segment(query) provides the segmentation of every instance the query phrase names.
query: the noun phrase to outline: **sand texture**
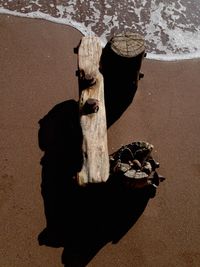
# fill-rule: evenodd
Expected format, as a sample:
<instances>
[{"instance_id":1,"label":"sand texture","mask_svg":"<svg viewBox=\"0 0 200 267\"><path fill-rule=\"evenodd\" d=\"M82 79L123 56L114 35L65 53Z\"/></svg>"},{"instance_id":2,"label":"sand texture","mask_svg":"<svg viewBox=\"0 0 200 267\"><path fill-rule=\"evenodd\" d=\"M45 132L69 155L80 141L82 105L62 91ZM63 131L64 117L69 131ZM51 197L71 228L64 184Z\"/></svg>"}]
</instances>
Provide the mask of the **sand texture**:
<instances>
[{"instance_id":1,"label":"sand texture","mask_svg":"<svg viewBox=\"0 0 200 267\"><path fill-rule=\"evenodd\" d=\"M133 141L144 140L154 144L154 156L161 164L160 173L168 179L158 187L156 198L150 199L144 211L134 225L121 238L116 244L108 243L99 247L96 252L92 253L87 266L94 267L158 267L172 266L181 267L196 267L200 265L200 204L200 152L200 109L199 105L200 93L200 60L193 60L170 62L153 61L145 59L142 66L145 76L139 83L139 87L132 103L121 117L108 129L108 137L109 153L115 152L122 144L127 144ZM63 247L55 248L44 246L39 246L37 238L46 225L43 201L40 190L41 178L41 169L40 160L43 154L38 145L38 121L42 118L57 104L70 99L78 100L78 82L75 73L77 66L77 56L73 52L73 48L78 45L81 35L77 30L61 25L41 20L27 19L1 15L0 22L0 125L0 267L55 267L63 266L61 259L62 253L66 263L65 255L68 251L63 252ZM79 263L65 266L84 266L80 256L76 254L76 258ZM126 216L120 218L122 222L127 220ZM119 229L121 224L116 224Z\"/></svg>"}]
</instances>

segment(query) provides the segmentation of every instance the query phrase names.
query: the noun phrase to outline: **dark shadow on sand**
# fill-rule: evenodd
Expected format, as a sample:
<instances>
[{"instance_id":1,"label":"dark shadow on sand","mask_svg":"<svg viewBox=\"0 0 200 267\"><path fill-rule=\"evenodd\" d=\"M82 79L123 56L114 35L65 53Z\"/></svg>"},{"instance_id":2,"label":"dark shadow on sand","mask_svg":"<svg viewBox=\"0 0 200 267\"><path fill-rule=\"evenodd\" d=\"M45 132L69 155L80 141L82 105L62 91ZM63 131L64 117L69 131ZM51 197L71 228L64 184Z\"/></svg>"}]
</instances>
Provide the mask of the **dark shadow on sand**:
<instances>
[{"instance_id":1,"label":"dark shadow on sand","mask_svg":"<svg viewBox=\"0 0 200 267\"><path fill-rule=\"evenodd\" d=\"M84 187L79 187L73 178L81 168L82 164L82 154L81 150L82 140L82 134L79 120L78 103L73 100L69 100L55 106L40 122L39 139L39 146L44 151L44 155L41 160L42 170L42 176L41 191L44 203L44 208L46 219L46 228L39 234L38 239L40 245L45 245L53 247L64 247L62 258L63 264L67 267L76 267L86 266L89 262L101 248L109 242L117 243L135 223L144 210L150 197L152 197L152 192L149 188L134 190L127 189L115 179L111 176L105 184L94 184Z\"/></svg>"}]
</instances>

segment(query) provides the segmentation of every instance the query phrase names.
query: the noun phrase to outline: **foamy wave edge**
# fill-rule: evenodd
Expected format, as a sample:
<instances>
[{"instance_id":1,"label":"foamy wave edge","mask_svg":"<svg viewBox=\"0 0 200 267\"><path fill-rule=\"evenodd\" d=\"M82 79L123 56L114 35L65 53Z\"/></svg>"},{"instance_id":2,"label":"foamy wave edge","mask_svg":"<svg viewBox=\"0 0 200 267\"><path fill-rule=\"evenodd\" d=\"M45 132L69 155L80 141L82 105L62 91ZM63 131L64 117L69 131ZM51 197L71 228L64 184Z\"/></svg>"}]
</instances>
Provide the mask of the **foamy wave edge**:
<instances>
[{"instance_id":1,"label":"foamy wave edge","mask_svg":"<svg viewBox=\"0 0 200 267\"><path fill-rule=\"evenodd\" d=\"M56 18L49 15L50 14L45 14L39 11L35 12L27 13L21 13L14 11L13 11L0 7L0 14L10 15L19 17L36 19L40 19L45 20L56 23L65 25L70 26L74 28L86 36L89 35L94 35L95 33L91 31L86 27L82 24L72 20L65 18L65 20L61 20L60 18ZM158 54L152 53L147 51L147 55L146 58L149 59L161 61L176 61L194 59L200 59L200 51L194 53L180 54ZM105 39L101 39L101 43L103 47L107 44Z\"/></svg>"}]
</instances>

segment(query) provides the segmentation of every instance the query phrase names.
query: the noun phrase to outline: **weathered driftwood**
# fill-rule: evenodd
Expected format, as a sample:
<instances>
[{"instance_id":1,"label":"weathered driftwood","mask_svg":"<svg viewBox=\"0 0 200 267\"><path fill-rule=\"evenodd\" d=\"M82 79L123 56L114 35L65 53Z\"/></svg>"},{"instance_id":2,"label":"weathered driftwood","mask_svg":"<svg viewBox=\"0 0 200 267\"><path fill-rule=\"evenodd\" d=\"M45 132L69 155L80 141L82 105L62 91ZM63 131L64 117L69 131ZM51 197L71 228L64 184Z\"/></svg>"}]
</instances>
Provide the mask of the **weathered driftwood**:
<instances>
[{"instance_id":1,"label":"weathered driftwood","mask_svg":"<svg viewBox=\"0 0 200 267\"><path fill-rule=\"evenodd\" d=\"M81 90L79 103L80 111L80 121L83 134L83 143L82 147L83 155L83 165L81 171L77 174L78 184L83 185L89 183L94 183L105 182L109 176L109 158L107 144L107 134L106 119L104 99L104 88L103 77L99 71L99 63L102 51L102 50L98 37L83 37L80 44L78 51L79 84Z\"/></svg>"},{"instance_id":2,"label":"weathered driftwood","mask_svg":"<svg viewBox=\"0 0 200 267\"><path fill-rule=\"evenodd\" d=\"M146 56L145 49L145 41L142 35L137 33L125 32L124 33L118 34L113 36L104 48L102 58L103 69L103 73L110 75L111 74L117 72L121 74L120 77L115 78L125 77L124 76L135 82L144 76L142 73L140 76L140 70L143 58Z\"/></svg>"},{"instance_id":3,"label":"weathered driftwood","mask_svg":"<svg viewBox=\"0 0 200 267\"><path fill-rule=\"evenodd\" d=\"M153 149L153 145L146 142L138 141L140 142L134 142L128 145L122 147L116 152L110 156L111 175L112 175L114 179L118 179L129 188L142 188L150 185L156 188L165 178L157 174L156 169L159 168L159 163L152 158L151 153Z\"/></svg>"},{"instance_id":4,"label":"weathered driftwood","mask_svg":"<svg viewBox=\"0 0 200 267\"><path fill-rule=\"evenodd\" d=\"M138 80L144 76L140 72L142 61L145 55L145 45L144 38L140 34L127 32L129 33L124 33L118 34L112 37L103 50L101 61L101 70L104 77L105 99L106 110L108 126L109 126L117 120L131 103L136 92L138 85Z\"/></svg>"}]
</instances>

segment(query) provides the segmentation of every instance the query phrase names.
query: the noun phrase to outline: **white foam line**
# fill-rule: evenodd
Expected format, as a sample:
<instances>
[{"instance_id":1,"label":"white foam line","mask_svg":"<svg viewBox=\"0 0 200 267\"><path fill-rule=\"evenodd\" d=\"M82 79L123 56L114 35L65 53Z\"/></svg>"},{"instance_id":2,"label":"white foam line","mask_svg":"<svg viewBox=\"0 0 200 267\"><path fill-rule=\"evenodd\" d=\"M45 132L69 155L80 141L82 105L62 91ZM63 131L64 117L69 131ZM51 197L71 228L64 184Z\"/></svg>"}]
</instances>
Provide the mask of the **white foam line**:
<instances>
[{"instance_id":1,"label":"white foam line","mask_svg":"<svg viewBox=\"0 0 200 267\"><path fill-rule=\"evenodd\" d=\"M67 18L61 18L63 19L53 17L48 14L43 13L39 11L35 12L25 13L21 13L5 9L6 8L0 8L0 14L3 14L16 16L20 17L38 19L42 19L50 21L55 23L62 24L74 27L84 35L92 34L92 33L88 31L88 30L83 24L76 22L72 20L68 20Z\"/></svg>"},{"instance_id":2,"label":"white foam line","mask_svg":"<svg viewBox=\"0 0 200 267\"><path fill-rule=\"evenodd\" d=\"M147 54L146 58L149 59L163 61L177 61L193 59L200 59L200 52L198 53L179 54L170 54L172 55L166 54L158 54L148 53L148 52L147 50Z\"/></svg>"},{"instance_id":3,"label":"white foam line","mask_svg":"<svg viewBox=\"0 0 200 267\"><path fill-rule=\"evenodd\" d=\"M94 33L82 24L72 20L70 20L67 18L62 18L62 20L59 18L55 18L51 16L48 14L43 13L39 11L28 13L18 13L20 12L13 11L0 7L0 14L3 14L15 16L22 17L26 18L41 19L49 21L60 24L62 24L74 27L76 29L84 35L93 35ZM160 54L148 53L148 50L147 52L147 58L150 59L154 60L173 61L183 60L194 59L199 59L200 57L200 52L184 54ZM105 38L104 38L100 40L103 47L105 46L106 42Z\"/></svg>"}]
</instances>

